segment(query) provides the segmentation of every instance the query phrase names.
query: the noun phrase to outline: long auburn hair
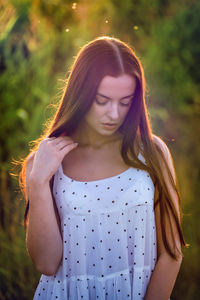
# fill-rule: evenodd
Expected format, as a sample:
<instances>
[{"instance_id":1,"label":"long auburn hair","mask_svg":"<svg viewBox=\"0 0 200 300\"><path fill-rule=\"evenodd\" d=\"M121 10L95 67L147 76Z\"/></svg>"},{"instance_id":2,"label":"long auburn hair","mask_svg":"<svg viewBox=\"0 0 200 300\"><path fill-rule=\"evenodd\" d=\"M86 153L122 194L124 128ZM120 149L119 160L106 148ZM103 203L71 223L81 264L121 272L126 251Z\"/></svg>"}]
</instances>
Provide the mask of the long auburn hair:
<instances>
[{"instance_id":1,"label":"long auburn hair","mask_svg":"<svg viewBox=\"0 0 200 300\"><path fill-rule=\"evenodd\" d=\"M132 103L124 122L119 129L123 136L121 151L122 157L125 163L131 166L145 170L149 173L154 183L155 189L154 209L159 202L160 206L160 215L161 229L164 246L172 258L178 259L177 249L169 215L173 217L180 240L181 247L187 246L184 239L181 222L180 196L176 180L172 175L162 151L158 145L154 142L145 102L145 92L146 88L143 68L138 58L130 46L116 38L106 36L102 36L93 40L81 48L75 59L68 77L61 101L55 114L52 119L46 127L42 136L36 141L34 146L29 154L22 163L22 168L19 177L19 183L24 193L26 204L24 219L24 224L26 228L28 220L29 201L25 191L25 177L27 161L30 155L37 151L40 141L47 136L52 137L57 137L63 135L69 136L74 132L89 110L95 98L97 91L99 85L104 76L109 75L115 77L125 74L132 76L136 79L136 88ZM177 195L179 203L179 212L175 209L172 198L169 192L160 162L160 158L165 165L171 184ZM170 244L166 229L166 224L170 224L173 246ZM145 159L145 164L139 160L136 153L136 148L141 151ZM52 192L53 182L53 177L50 186Z\"/></svg>"}]
</instances>

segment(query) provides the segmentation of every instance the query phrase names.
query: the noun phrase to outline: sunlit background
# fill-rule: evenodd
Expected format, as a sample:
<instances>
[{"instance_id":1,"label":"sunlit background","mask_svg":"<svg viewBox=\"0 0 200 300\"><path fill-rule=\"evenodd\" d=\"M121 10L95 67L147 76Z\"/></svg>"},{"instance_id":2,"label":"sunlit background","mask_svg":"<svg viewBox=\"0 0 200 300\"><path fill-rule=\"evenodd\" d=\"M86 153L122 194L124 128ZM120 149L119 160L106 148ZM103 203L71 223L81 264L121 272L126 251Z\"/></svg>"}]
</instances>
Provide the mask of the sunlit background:
<instances>
[{"instance_id":1,"label":"sunlit background","mask_svg":"<svg viewBox=\"0 0 200 300\"><path fill-rule=\"evenodd\" d=\"M82 45L100 35L108 35L118 37L132 46L144 66L147 83L147 94L146 99L153 129L167 144L172 153L178 178L183 210L183 224L186 240L191 246L186 251L179 275L171 299L192 300L200 299L200 246L200 194L199 190L200 174L200 122L200 1L190 0L95 0L81 0L76 2L60 0L0 0L0 7L0 164L0 194L0 299L32 299L40 275L35 269L26 251L25 242L25 234L22 224L24 209L24 199L21 200L16 178L10 175L12 166L11 161L25 157L29 150L29 142L39 137L45 123L54 110L52 105L57 103L61 96L63 87L75 55Z\"/></svg>"}]
</instances>

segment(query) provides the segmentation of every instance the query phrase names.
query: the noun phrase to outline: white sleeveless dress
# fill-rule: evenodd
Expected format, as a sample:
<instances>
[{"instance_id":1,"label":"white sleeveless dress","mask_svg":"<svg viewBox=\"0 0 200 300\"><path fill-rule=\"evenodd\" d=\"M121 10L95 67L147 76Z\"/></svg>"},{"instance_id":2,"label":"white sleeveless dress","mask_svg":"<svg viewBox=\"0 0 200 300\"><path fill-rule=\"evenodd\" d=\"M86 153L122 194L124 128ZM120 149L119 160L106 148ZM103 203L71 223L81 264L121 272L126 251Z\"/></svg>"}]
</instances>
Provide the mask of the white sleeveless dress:
<instances>
[{"instance_id":1,"label":"white sleeveless dress","mask_svg":"<svg viewBox=\"0 0 200 300\"><path fill-rule=\"evenodd\" d=\"M153 206L154 202L154 186L149 174L145 171L131 167L119 175L99 180L84 182L74 180L63 174L62 163L55 175L53 190L61 221L63 240L63 258L57 272L54 276L42 275L34 296L34 300L51 300L56 299L63 300L67 299L76 300L82 299L87 300L122 300L126 299L137 300L143 299L152 273L154 269L157 257L156 248L156 236L155 219ZM143 155L139 154L139 158L144 161Z\"/></svg>"}]
</instances>

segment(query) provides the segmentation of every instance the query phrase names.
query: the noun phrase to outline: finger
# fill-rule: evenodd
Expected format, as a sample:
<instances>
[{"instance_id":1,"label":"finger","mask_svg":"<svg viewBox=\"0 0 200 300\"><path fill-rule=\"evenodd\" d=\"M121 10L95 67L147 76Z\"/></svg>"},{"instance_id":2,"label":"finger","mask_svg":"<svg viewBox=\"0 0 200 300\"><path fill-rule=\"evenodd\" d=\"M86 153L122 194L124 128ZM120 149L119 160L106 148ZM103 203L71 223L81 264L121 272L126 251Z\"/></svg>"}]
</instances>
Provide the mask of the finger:
<instances>
[{"instance_id":1,"label":"finger","mask_svg":"<svg viewBox=\"0 0 200 300\"><path fill-rule=\"evenodd\" d=\"M48 137L48 136L43 140L52 141L56 139L56 137Z\"/></svg>"},{"instance_id":2,"label":"finger","mask_svg":"<svg viewBox=\"0 0 200 300\"><path fill-rule=\"evenodd\" d=\"M60 141L57 145L56 143L56 147L59 151L60 150L64 147L71 144L75 144L74 143L72 140L66 141L67 140L64 140Z\"/></svg>"},{"instance_id":3,"label":"finger","mask_svg":"<svg viewBox=\"0 0 200 300\"><path fill-rule=\"evenodd\" d=\"M45 139L47 142L48 143L52 143L50 144L57 145L61 140L62 142L62 138L53 137Z\"/></svg>"},{"instance_id":4,"label":"finger","mask_svg":"<svg viewBox=\"0 0 200 300\"><path fill-rule=\"evenodd\" d=\"M48 138L50 137L45 137L47 138L42 139L39 144L41 145L45 144L49 142L52 142L55 138L54 137Z\"/></svg>"},{"instance_id":5,"label":"finger","mask_svg":"<svg viewBox=\"0 0 200 300\"><path fill-rule=\"evenodd\" d=\"M63 147L60 151L60 152L63 156L63 157L72 150L78 146L78 143L74 143L67 145Z\"/></svg>"},{"instance_id":6,"label":"finger","mask_svg":"<svg viewBox=\"0 0 200 300\"><path fill-rule=\"evenodd\" d=\"M54 140L53 139L53 144L54 142L57 146L60 142L64 141L68 141L73 142L73 140L69 137L60 137L62 136L58 137Z\"/></svg>"}]
</instances>

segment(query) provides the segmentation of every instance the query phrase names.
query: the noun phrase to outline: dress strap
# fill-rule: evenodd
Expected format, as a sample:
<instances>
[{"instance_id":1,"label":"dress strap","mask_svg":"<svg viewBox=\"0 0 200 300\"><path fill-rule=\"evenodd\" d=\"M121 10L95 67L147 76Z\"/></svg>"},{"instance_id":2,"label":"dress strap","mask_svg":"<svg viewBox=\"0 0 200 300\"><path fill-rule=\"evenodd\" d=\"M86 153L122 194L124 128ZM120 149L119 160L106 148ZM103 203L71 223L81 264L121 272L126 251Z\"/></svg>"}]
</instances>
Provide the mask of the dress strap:
<instances>
[{"instance_id":1,"label":"dress strap","mask_svg":"<svg viewBox=\"0 0 200 300\"><path fill-rule=\"evenodd\" d=\"M58 170L63 174L63 171L62 162L61 162Z\"/></svg>"}]
</instances>

